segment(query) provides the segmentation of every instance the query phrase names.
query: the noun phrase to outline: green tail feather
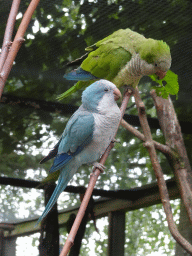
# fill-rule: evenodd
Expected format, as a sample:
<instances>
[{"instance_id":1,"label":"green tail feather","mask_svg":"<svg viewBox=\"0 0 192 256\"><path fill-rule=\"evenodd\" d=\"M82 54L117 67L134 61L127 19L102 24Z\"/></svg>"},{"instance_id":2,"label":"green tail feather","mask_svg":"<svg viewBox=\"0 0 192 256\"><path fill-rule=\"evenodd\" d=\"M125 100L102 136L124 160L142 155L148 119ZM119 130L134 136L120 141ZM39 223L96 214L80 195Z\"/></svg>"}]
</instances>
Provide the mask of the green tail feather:
<instances>
[{"instance_id":1,"label":"green tail feather","mask_svg":"<svg viewBox=\"0 0 192 256\"><path fill-rule=\"evenodd\" d=\"M84 88L88 86L94 82L95 82L95 80L92 80L88 81L79 81L73 86L65 92L58 96L57 99L57 100L61 101L59 100L62 100L67 97L71 95L82 88Z\"/></svg>"},{"instance_id":2,"label":"green tail feather","mask_svg":"<svg viewBox=\"0 0 192 256\"><path fill-rule=\"evenodd\" d=\"M55 181L57 181L60 174L60 170L56 170L58 171L48 174L48 176L46 178L41 181L42 186L43 184Z\"/></svg>"},{"instance_id":3,"label":"green tail feather","mask_svg":"<svg viewBox=\"0 0 192 256\"><path fill-rule=\"evenodd\" d=\"M62 100L70 95L74 93L80 89L78 85L78 83L77 83L69 89L68 90L57 97L57 100Z\"/></svg>"}]
</instances>

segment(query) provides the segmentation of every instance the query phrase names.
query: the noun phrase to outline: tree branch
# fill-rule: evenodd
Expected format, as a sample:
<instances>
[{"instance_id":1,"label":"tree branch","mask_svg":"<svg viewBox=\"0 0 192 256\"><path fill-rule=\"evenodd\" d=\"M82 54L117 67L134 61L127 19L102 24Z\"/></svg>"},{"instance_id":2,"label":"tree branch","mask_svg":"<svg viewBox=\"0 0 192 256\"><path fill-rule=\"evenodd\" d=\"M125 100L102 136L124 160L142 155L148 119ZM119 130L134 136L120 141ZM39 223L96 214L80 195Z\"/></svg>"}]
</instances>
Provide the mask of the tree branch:
<instances>
[{"instance_id":1,"label":"tree branch","mask_svg":"<svg viewBox=\"0 0 192 256\"><path fill-rule=\"evenodd\" d=\"M26 98L14 96L13 95L3 94L1 100L0 98L0 103L11 105L15 106L16 105L22 108L32 108L36 110L42 110L51 113L59 113L63 115L69 114L73 114L78 108L78 106L73 105L69 104L65 104L57 102L41 100L39 100L31 98Z\"/></svg>"},{"instance_id":2,"label":"tree branch","mask_svg":"<svg viewBox=\"0 0 192 256\"><path fill-rule=\"evenodd\" d=\"M16 19L16 15L17 15L20 3L21 0L13 0L13 1L10 12L7 23L4 37L1 54L0 57L0 74L3 67L5 61L7 57L9 50L10 47L12 42L11 41L12 36L15 23Z\"/></svg>"},{"instance_id":3,"label":"tree branch","mask_svg":"<svg viewBox=\"0 0 192 256\"><path fill-rule=\"evenodd\" d=\"M187 211L190 222L192 223L192 192L190 186L192 184L192 180L191 169L189 161L182 136L180 127L171 99L166 100L161 98L156 95L155 91L152 91L151 94L153 98L156 107L157 113L162 130L166 140L166 144L170 147L172 153L171 153L169 162L171 163L181 195L184 204Z\"/></svg>"},{"instance_id":4,"label":"tree branch","mask_svg":"<svg viewBox=\"0 0 192 256\"><path fill-rule=\"evenodd\" d=\"M22 20L15 37L12 45L9 52L7 57L4 63L4 65L0 74L0 97L1 97L5 84L6 81L10 72L17 53L19 50L24 39L23 37L26 31L32 16L40 0L32 0L27 9L24 15Z\"/></svg>"},{"instance_id":5,"label":"tree branch","mask_svg":"<svg viewBox=\"0 0 192 256\"><path fill-rule=\"evenodd\" d=\"M145 142L145 136L140 132L132 126L129 124L123 119L121 121L121 125L130 132L134 135L141 140ZM169 152L171 152L169 147L153 140L154 145L156 149L157 149L166 155L171 153Z\"/></svg>"},{"instance_id":6,"label":"tree branch","mask_svg":"<svg viewBox=\"0 0 192 256\"><path fill-rule=\"evenodd\" d=\"M78 108L77 106L69 104L65 104L57 102L51 101L40 100L32 98L26 98L22 97L14 96L10 94L2 94L2 98L0 99L0 103L5 104L11 105L15 106L16 105L22 108L33 108L36 110L41 110L46 111L50 113L59 113L62 115L69 114L73 114ZM136 115L124 114L124 118L123 116L124 121L128 122L128 124L129 128L125 126L126 129L132 129L129 125L140 126L139 118ZM181 120L180 125L181 123L182 132L188 134L192 134L192 123L190 122L182 122ZM147 117L148 122L151 129L160 129L160 127L159 122L157 118L153 118ZM138 133L134 135L142 140L142 135L138 135L139 133L138 131ZM162 148L166 153L166 146L164 146L164 149Z\"/></svg>"},{"instance_id":7,"label":"tree branch","mask_svg":"<svg viewBox=\"0 0 192 256\"><path fill-rule=\"evenodd\" d=\"M145 110L145 106L140 97L138 88L136 88L134 94L137 107L139 115L140 122L143 130L144 135L146 139L145 146L147 147L151 160L152 164L157 180L159 188L159 192L166 216L168 224L169 229L172 235L175 239L185 250L191 254L192 254L192 246L179 232L175 223L174 224L168 192L161 167L158 160L154 145L152 138L151 132L147 121L147 118Z\"/></svg>"}]
</instances>

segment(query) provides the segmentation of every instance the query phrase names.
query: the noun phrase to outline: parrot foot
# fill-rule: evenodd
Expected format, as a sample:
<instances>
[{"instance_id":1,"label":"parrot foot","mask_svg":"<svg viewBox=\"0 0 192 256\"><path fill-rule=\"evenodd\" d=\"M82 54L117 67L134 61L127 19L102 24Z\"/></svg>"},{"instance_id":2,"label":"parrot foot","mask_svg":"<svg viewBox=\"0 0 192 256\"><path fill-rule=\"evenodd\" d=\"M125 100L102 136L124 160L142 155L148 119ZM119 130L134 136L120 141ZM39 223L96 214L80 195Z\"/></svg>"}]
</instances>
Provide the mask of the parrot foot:
<instances>
[{"instance_id":1,"label":"parrot foot","mask_svg":"<svg viewBox=\"0 0 192 256\"><path fill-rule=\"evenodd\" d=\"M103 174L104 170L105 169L107 168L102 164L97 162L96 162L94 162L93 165L94 167L99 169Z\"/></svg>"},{"instance_id":2,"label":"parrot foot","mask_svg":"<svg viewBox=\"0 0 192 256\"><path fill-rule=\"evenodd\" d=\"M130 85L124 85L125 89L125 92L123 93L130 92L128 93L133 93L134 95L135 89Z\"/></svg>"},{"instance_id":3,"label":"parrot foot","mask_svg":"<svg viewBox=\"0 0 192 256\"><path fill-rule=\"evenodd\" d=\"M121 145L121 142L115 139L111 139L113 140L110 142L115 143L120 143Z\"/></svg>"}]
</instances>

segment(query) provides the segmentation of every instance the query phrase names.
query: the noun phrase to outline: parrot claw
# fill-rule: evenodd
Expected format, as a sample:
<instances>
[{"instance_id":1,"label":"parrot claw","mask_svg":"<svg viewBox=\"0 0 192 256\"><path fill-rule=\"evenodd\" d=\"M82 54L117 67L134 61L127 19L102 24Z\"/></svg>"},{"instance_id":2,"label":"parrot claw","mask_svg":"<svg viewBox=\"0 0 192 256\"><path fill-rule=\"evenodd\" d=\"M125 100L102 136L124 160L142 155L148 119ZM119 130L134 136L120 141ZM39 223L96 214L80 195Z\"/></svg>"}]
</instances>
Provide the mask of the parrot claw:
<instances>
[{"instance_id":1,"label":"parrot claw","mask_svg":"<svg viewBox=\"0 0 192 256\"><path fill-rule=\"evenodd\" d=\"M94 162L93 165L94 167L99 169L103 174L104 170L105 169L107 168L102 164L97 162L96 162Z\"/></svg>"},{"instance_id":2,"label":"parrot claw","mask_svg":"<svg viewBox=\"0 0 192 256\"><path fill-rule=\"evenodd\" d=\"M121 142L115 139L114 139L110 142L115 143L120 143L121 145Z\"/></svg>"},{"instance_id":3,"label":"parrot claw","mask_svg":"<svg viewBox=\"0 0 192 256\"><path fill-rule=\"evenodd\" d=\"M128 92L134 94L135 90L131 85L127 85L123 86L125 87L125 92L124 93Z\"/></svg>"}]
</instances>

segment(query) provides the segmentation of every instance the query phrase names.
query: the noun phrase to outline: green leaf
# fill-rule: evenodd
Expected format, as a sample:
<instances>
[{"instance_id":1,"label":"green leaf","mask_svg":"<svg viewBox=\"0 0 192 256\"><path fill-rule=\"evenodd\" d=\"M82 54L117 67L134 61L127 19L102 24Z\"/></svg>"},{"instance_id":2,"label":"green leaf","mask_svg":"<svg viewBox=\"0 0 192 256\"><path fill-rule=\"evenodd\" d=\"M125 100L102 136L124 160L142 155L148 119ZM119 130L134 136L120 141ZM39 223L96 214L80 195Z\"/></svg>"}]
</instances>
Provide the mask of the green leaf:
<instances>
[{"instance_id":1,"label":"green leaf","mask_svg":"<svg viewBox=\"0 0 192 256\"><path fill-rule=\"evenodd\" d=\"M156 82L161 86L157 87L154 87L158 96L160 96L164 98L168 98L169 94L174 95L176 95L176 98L178 98L179 85L178 82L178 77L175 73L170 70L169 70L166 75L162 80L158 80L158 78L156 74L148 76L154 81ZM163 85L163 81L167 82L165 83L167 84Z\"/></svg>"}]
</instances>

